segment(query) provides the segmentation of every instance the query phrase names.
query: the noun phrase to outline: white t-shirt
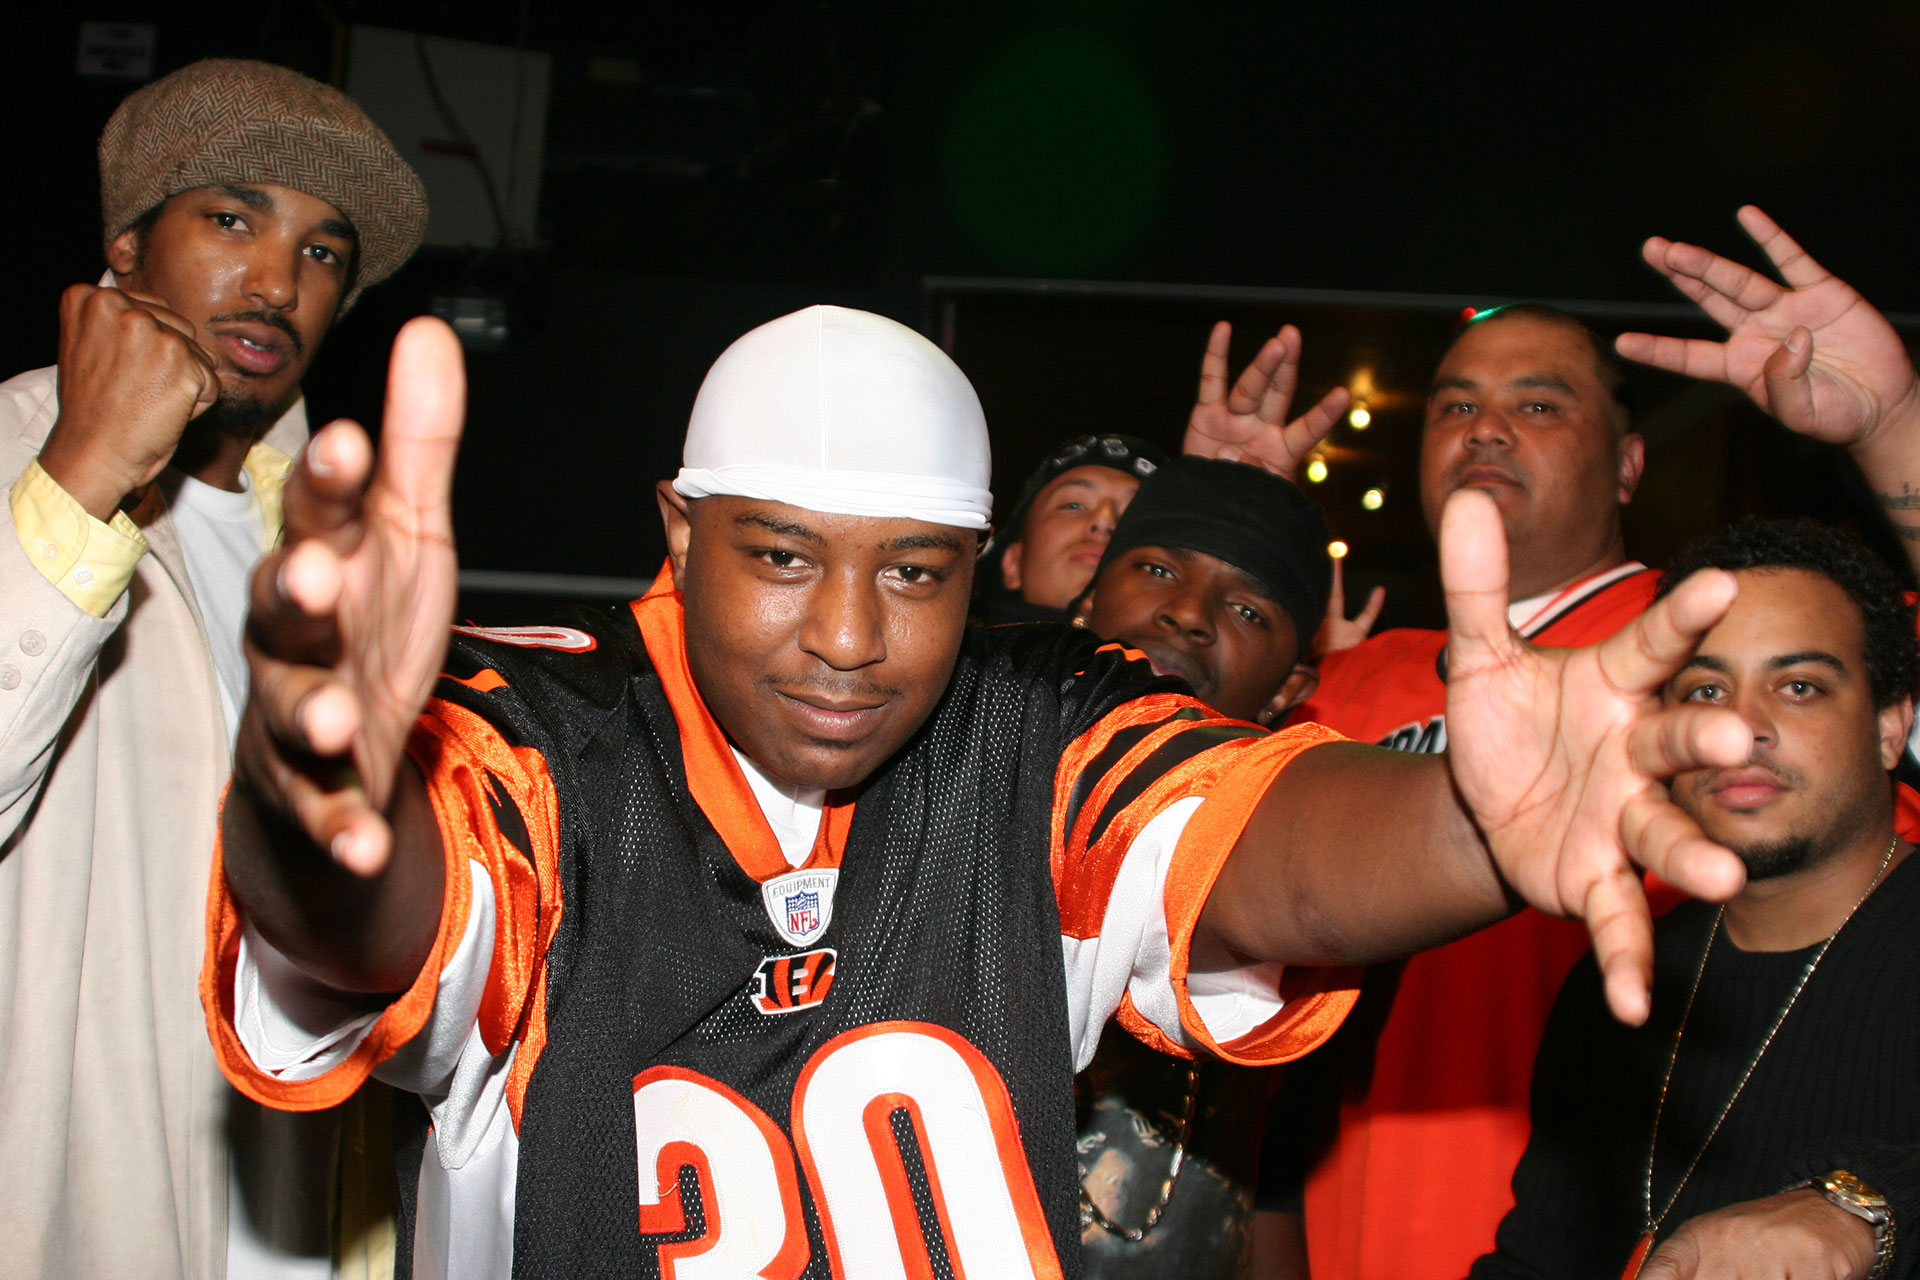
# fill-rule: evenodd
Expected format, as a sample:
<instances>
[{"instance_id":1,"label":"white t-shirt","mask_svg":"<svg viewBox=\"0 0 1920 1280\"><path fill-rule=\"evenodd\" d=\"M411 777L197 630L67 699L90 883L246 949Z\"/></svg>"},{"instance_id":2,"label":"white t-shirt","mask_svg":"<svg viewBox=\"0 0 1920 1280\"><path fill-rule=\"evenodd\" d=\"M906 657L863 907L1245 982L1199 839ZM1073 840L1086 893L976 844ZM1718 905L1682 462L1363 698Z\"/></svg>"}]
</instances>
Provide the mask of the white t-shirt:
<instances>
[{"instance_id":1,"label":"white t-shirt","mask_svg":"<svg viewBox=\"0 0 1920 1280\"><path fill-rule=\"evenodd\" d=\"M247 670L242 648L250 573L266 549L264 521L247 472L241 469L239 491L224 490L190 477L183 479L170 510L206 630L231 742L246 698Z\"/></svg>"},{"instance_id":2,"label":"white t-shirt","mask_svg":"<svg viewBox=\"0 0 1920 1280\"><path fill-rule=\"evenodd\" d=\"M309 1116L278 1112L238 1098L229 1165L227 1280L328 1280L334 1274L329 1254L326 1188L332 1172L331 1127ZM216 672L230 744L247 696L248 674L242 646L251 573L266 548L265 523L247 471L241 469L239 491L228 491L189 477L183 479L170 508Z\"/></svg>"}]
</instances>

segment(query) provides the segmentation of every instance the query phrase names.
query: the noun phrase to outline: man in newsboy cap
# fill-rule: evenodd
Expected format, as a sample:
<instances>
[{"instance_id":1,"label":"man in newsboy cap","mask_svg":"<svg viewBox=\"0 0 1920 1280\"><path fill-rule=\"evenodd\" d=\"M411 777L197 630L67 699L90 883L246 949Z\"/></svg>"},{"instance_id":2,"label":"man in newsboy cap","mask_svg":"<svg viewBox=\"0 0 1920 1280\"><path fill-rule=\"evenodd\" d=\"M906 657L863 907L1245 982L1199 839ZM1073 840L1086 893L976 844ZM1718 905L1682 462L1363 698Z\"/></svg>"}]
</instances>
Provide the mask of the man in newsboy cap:
<instances>
[{"instance_id":1,"label":"man in newsboy cap","mask_svg":"<svg viewBox=\"0 0 1920 1280\"><path fill-rule=\"evenodd\" d=\"M328 1147L311 1174L289 1170L272 1137L216 1070L196 995L214 817L247 678L240 645L249 567L280 536L280 485L308 433L299 382L332 325L363 289L398 269L420 243L428 212L421 182L373 122L343 94L282 67L215 59L188 66L131 94L109 121L99 147L107 277L68 288L60 302L59 364L0 383L0 481L8 490L0 553L0 1143L7 1184L0 1219L8 1275L196 1277L328 1274Z\"/></svg>"}]
</instances>

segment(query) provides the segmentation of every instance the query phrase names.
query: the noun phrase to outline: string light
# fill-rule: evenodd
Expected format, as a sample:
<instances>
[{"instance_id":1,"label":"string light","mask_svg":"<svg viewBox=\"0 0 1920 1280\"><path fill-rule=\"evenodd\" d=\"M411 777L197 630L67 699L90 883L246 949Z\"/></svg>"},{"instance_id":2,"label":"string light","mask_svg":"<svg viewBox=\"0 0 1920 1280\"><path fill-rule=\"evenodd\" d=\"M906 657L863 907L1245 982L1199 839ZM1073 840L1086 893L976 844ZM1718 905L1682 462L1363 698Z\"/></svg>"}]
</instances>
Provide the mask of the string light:
<instances>
[{"instance_id":1,"label":"string light","mask_svg":"<svg viewBox=\"0 0 1920 1280\"><path fill-rule=\"evenodd\" d=\"M1385 499L1384 489L1375 487L1369 489L1362 495L1361 504L1366 510L1377 511L1383 507Z\"/></svg>"},{"instance_id":2,"label":"string light","mask_svg":"<svg viewBox=\"0 0 1920 1280\"><path fill-rule=\"evenodd\" d=\"M1365 430L1372 421L1370 411L1364 403L1354 405L1348 415L1348 423L1356 430Z\"/></svg>"},{"instance_id":3,"label":"string light","mask_svg":"<svg viewBox=\"0 0 1920 1280\"><path fill-rule=\"evenodd\" d=\"M1328 474L1328 467L1324 458L1316 454L1310 457L1305 468L1306 477L1309 482L1317 484L1324 482Z\"/></svg>"},{"instance_id":4,"label":"string light","mask_svg":"<svg viewBox=\"0 0 1920 1280\"><path fill-rule=\"evenodd\" d=\"M1345 541L1335 540L1328 543L1327 552L1330 558L1336 560L1344 559L1349 554L1349 546Z\"/></svg>"}]
</instances>

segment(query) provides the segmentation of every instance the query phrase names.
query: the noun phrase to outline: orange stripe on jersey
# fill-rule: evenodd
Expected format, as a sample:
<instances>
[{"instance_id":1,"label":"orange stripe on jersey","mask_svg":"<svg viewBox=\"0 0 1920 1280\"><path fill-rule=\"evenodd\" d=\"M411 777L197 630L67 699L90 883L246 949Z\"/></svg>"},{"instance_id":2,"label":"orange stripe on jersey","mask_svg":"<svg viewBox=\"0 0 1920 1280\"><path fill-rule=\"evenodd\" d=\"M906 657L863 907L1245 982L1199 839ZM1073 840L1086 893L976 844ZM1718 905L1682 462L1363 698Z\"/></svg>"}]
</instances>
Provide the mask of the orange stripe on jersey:
<instances>
[{"instance_id":1,"label":"orange stripe on jersey","mask_svg":"<svg viewBox=\"0 0 1920 1280\"><path fill-rule=\"evenodd\" d=\"M1278 774L1304 750L1343 738L1319 725L1306 725L1238 744L1228 766L1212 784L1206 798L1185 825L1168 872L1164 899L1171 952L1170 971L1185 1031L1213 1056L1248 1065L1267 1065L1297 1058L1319 1045L1337 1029L1357 1000L1361 968L1290 966L1282 977L1283 1009L1266 1024L1224 1045L1214 1042L1191 1003L1188 987L1188 962L1194 932L1212 886L1255 809Z\"/></svg>"},{"instance_id":2,"label":"orange stripe on jersey","mask_svg":"<svg viewBox=\"0 0 1920 1280\"><path fill-rule=\"evenodd\" d=\"M1053 881L1061 900L1062 932L1075 937L1093 936L1072 931L1067 925L1067 896L1059 892L1064 884L1088 870L1080 865L1088 852L1072 843L1073 830L1081 828L1080 813L1100 810L1084 802L1077 813L1074 806L1079 785L1088 768L1100 758L1120 732L1166 721L1179 712L1196 707L1209 714L1203 704L1185 695L1165 693L1150 695L1124 703L1107 714L1067 746L1056 769L1051 820L1050 859ZM1104 878L1110 884L1117 867ZM1190 727L1200 721L1182 721Z\"/></svg>"},{"instance_id":3,"label":"orange stripe on jersey","mask_svg":"<svg viewBox=\"0 0 1920 1280\"><path fill-rule=\"evenodd\" d=\"M675 717L691 793L741 868L758 882L791 871L719 724L715 721L695 685L686 654L684 607L668 561L664 563L649 592L630 606ZM836 867L841 862L854 804L830 792L815 848L804 866L810 868Z\"/></svg>"},{"instance_id":4,"label":"orange stripe on jersey","mask_svg":"<svg viewBox=\"0 0 1920 1280\"><path fill-rule=\"evenodd\" d=\"M445 678L481 693L491 692L506 687L508 683L497 670L489 667L481 670L469 678L461 678L447 674Z\"/></svg>"},{"instance_id":5,"label":"orange stripe on jersey","mask_svg":"<svg viewBox=\"0 0 1920 1280\"><path fill-rule=\"evenodd\" d=\"M225 877L221 840L217 837L212 859L207 920L207 942L199 982L199 992L217 1062L232 1086L259 1103L284 1110L306 1111L323 1109L343 1104L379 1065L422 1030L432 1010L439 976L464 934L471 904L472 885L463 863L447 873L439 928L427 958L411 986L389 1006L347 1059L322 1075L306 1080L282 1080L256 1067L234 1028L234 989L242 922Z\"/></svg>"},{"instance_id":6,"label":"orange stripe on jersey","mask_svg":"<svg viewBox=\"0 0 1920 1280\"><path fill-rule=\"evenodd\" d=\"M1107 896L1133 837L1157 809L1187 790L1188 781L1202 777L1194 762L1227 744L1220 744L1166 773L1117 815L1088 847L1093 829L1117 789L1126 783L1136 765L1184 731L1242 723L1223 718L1191 696L1167 693L1149 695L1121 705L1068 745L1055 779L1051 864L1063 935L1083 939L1098 935ZM1088 770L1100 760L1122 732L1153 726L1099 777L1084 798L1076 798ZM1173 718L1197 711L1201 719Z\"/></svg>"},{"instance_id":7,"label":"orange stripe on jersey","mask_svg":"<svg viewBox=\"0 0 1920 1280\"><path fill-rule=\"evenodd\" d=\"M564 913L559 872L560 829L557 794L543 757L531 748L510 746L484 717L459 705L431 699L408 749L426 777L429 796L449 854L449 878L466 878L466 861L479 861L492 880L497 907L494 952L479 1011L478 1026L487 1049L497 1055L517 1039L521 1045L507 1077L506 1097L517 1129L530 1076L546 1044L546 957ZM522 849L500 830L493 805L501 790L518 813L530 848Z\"/></svg>"}]
</instances>

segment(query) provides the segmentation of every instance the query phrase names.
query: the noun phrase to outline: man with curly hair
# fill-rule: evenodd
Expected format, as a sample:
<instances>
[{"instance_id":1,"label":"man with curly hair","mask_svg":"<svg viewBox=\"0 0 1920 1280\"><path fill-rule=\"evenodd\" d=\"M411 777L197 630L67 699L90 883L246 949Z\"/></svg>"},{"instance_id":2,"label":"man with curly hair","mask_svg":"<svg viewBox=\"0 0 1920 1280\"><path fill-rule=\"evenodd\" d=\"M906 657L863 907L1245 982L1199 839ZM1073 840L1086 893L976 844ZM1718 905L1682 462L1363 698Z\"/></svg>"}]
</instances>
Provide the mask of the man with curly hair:
<instances>
[{"instance_id":1,"label":"man with curly hair","mask_svg":"<svg viewBox=\"0 0 1920 1280\"><path fill-rule=\"evenodd\" d=\"M1747 886L1723 907L1687 902L1656 924L1654 1017L1630 1030L1606 1017L1590 960L1571 973L1550 1020L1533 1079L1533 1136L1513 1180L1517 1204L1499 1229L1497 1251L1474 1266L1473 1277L1574 1277L1731 1275L1880 1277L1913 1273L1920 1198L1920 1026L1911 994L1920 987L1920 948L1911 927L1920 892L1909 858L1916 829L1915 795L1889 777L1907 743L1920 656L1912 608L1891 573L1861 544L1810 522L1743 521L1685 549L1663 582L1663 591L1703 567L1735 572L1740 597L1666 689L1666 702L1733 708L1751 727L1754 748L1741 766L1683 773L1672 782L1674 800L1747 864Z\"/></svg>"}]
</instances>

